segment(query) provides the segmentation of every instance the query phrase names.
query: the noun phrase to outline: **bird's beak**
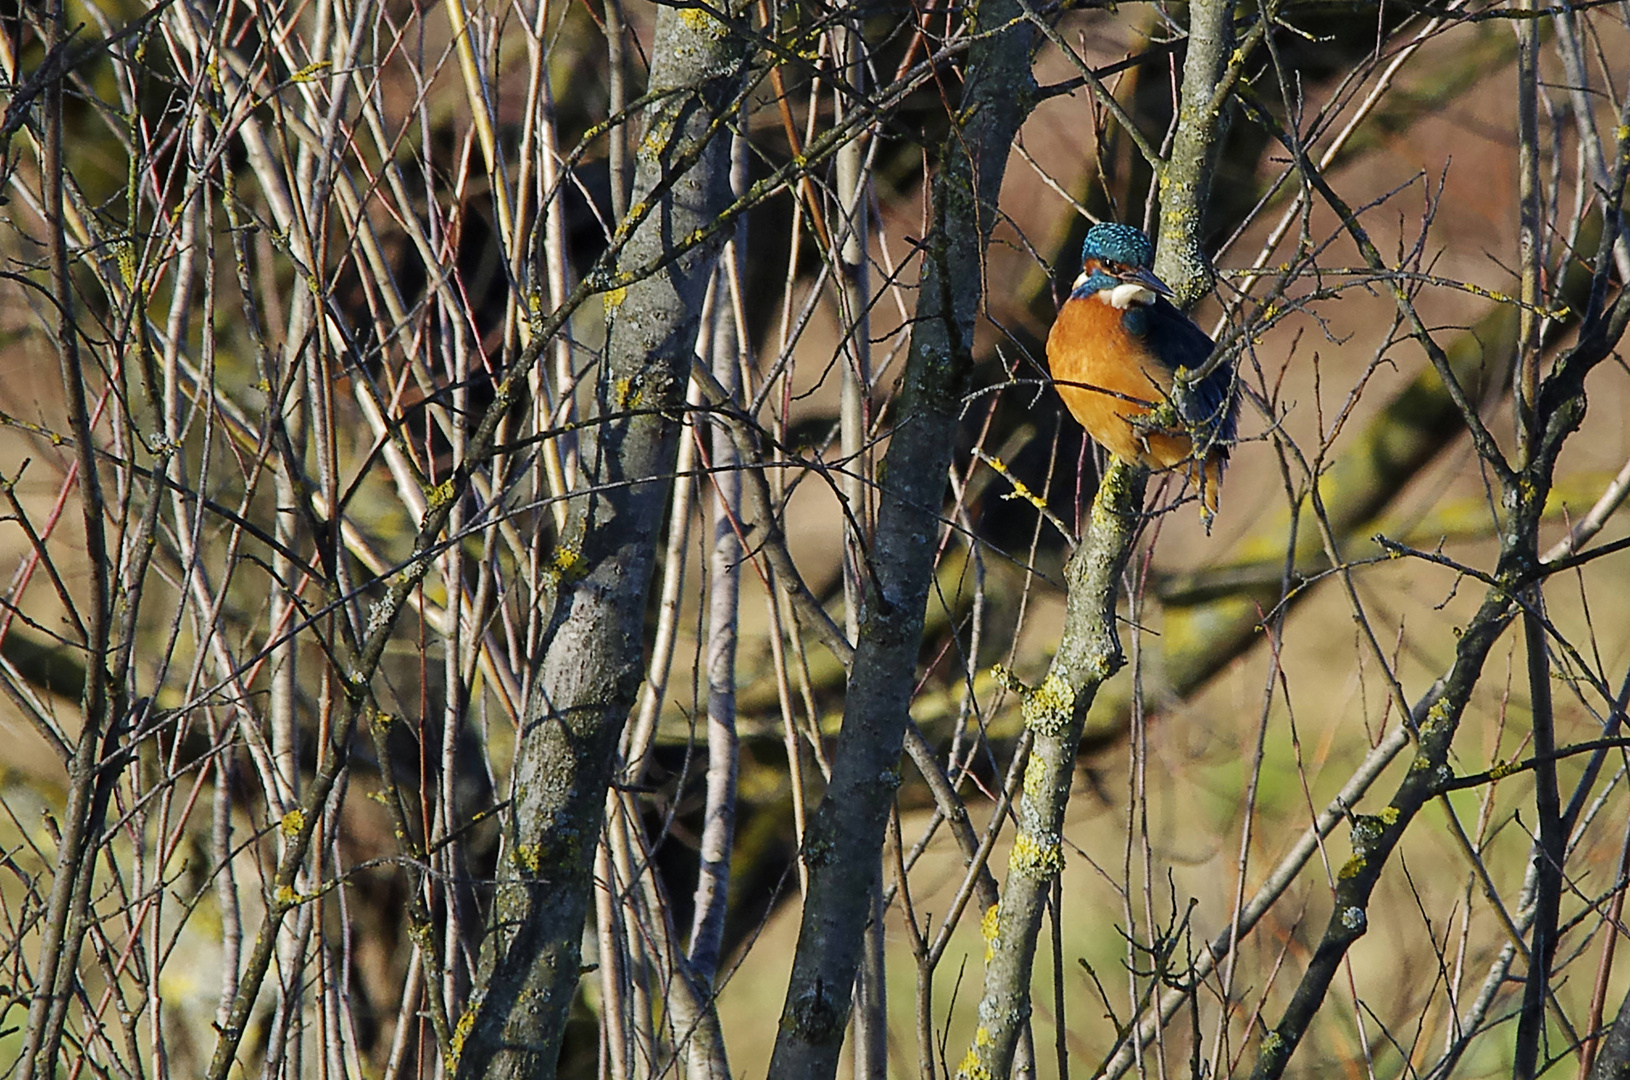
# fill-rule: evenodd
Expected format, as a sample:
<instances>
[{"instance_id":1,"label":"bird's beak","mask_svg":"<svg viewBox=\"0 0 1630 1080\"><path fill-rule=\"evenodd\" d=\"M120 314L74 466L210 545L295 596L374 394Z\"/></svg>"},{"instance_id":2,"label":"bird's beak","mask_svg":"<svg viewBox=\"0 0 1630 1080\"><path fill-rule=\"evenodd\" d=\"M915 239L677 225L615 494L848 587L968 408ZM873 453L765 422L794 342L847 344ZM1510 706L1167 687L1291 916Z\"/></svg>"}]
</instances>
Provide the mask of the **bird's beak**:
<instances>
[{"instance_id":1,"label":"bird's beak","mask_svg":"<svg viewBox=\"0 0 1630 1080\"><path fill-rule=\"evenodd\" d=\"M1130 268L1118 276L1118 280L1129 283L1136 283L1156 293L1171 298L1174 294L1171 289L1148 269L1140 268Z\"/></svg>"}]
</instances>

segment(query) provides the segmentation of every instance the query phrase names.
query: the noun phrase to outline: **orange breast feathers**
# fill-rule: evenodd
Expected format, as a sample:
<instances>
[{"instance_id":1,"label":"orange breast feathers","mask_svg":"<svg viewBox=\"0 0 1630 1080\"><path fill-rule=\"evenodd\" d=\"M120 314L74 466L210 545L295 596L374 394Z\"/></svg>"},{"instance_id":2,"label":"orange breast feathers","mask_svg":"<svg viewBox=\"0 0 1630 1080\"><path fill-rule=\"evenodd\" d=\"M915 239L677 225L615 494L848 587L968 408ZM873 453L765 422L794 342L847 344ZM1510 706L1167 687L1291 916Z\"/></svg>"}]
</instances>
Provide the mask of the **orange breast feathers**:
<instances>
[{"instance_id":1,"label":"orange breast feathers","mask_svg":"<svg viewBox=\"0 0 1630 1080\"><path fill-rule=\"evenodd\" d=\"M1047 356L1056 388L1067 408L1097 443L1122 460L1159 470L1191 463L1192 444L1188 434L1157 430L1145 418L1151 409L1163 402L1172 385L1172 372L1151 355L1145 342L1129 334L1122 323L1122 311L1091 296L1069 300L1061 309L1048 337ZM1201 486L1208 511L1215 511L1223 456L1219 449L1207 455Z\"/></svg>"},{"instance_id":2,"label":"orange breast feathers","mask_svg":"<svg viewBox=\"0 0 1630 1080\"><path fill-rule=\"evenodd\" d=\"M1164 434L1141 419L1165 398L1172 385L1172 373L1147 353L1146 343L1128 334L1122 323L1122 312L1094 296L1069 300L1059 312L1047 342L1047 358L1057 390L1068 409L1095 440L1120 459L1154 468L1168 468L1188 459L1191 441L1185 435Z\"/></svg>"}]
</instances>

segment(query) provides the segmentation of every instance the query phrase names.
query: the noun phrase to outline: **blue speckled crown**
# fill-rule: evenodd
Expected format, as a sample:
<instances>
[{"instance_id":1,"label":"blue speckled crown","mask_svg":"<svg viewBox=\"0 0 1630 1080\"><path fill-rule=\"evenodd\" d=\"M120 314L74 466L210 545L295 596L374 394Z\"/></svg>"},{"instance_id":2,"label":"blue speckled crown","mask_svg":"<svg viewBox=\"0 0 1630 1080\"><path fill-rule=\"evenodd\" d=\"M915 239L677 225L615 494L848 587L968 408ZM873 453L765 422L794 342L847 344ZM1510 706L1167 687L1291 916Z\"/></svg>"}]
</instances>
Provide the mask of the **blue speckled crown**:
<instances>
[{"instance_id":1,"label":"blue speckled crown","mask_svg":"<svg viewBox=\"0 0 1630 1080\"><path fill-rule=\"evenodd\" d=\"M1144 269L1152 267L1154 252L1152 244L1142 230L1130 225L1112 222L1104 222L1091 227L1086 235L1082 253L1083 262L1092 259L1121 263Z\"/></svg>"}]
</instances>

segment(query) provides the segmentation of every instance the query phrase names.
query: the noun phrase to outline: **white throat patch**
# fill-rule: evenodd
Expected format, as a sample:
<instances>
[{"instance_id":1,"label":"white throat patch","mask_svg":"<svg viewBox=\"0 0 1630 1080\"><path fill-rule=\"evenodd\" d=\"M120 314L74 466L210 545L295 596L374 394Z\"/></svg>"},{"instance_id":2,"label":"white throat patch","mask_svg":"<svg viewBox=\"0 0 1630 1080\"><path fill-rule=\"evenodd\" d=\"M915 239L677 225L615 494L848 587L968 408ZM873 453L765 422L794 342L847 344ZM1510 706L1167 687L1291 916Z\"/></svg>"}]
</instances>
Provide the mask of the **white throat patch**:
<instances>
[{"instance_id":1,"label":"white throat patch","mask_svg":"<svg viewBox=\"0 0 1630 1080\"><path fill-rule=\"evenodd\" d=\"M1110 288L1098 290L1092 294L1098 300L1120 310L1125 310L1133 306L1143 306L1151 304L1155 301L1156 295L1154 291L1141 284L1134 282L1124 282ZM1083 287L1092 275L1082 272L1073 283L1072 291Z\"/></svg>"},{"instance_id":2,"label":"white throat patch","mask_svg":"<svg viewBox=\"0 0 1630 1080\"><path fill-rule=\"evenodd\" d=\"M1156 293L1144 285L1133 282L1126 282L1105 290L1101 290L1095 294L1100 300L1119 310L1124 310L1133 306L1144 306L1154 302Z\"/></svg>"}]
</instances>

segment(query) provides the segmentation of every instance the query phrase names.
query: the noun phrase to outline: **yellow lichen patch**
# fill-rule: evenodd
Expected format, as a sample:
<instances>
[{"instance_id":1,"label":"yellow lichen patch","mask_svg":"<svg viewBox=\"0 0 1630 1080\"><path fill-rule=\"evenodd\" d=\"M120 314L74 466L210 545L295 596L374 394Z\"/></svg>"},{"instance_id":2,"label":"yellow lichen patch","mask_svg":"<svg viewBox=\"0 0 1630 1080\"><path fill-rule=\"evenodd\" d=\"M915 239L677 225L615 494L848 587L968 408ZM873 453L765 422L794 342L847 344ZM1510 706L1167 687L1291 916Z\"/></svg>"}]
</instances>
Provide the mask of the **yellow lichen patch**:
<instances>
[{"instance_id":1,"label":"yellow lichen patch","mask_svg":"<svg viewBox=\"0 0 1630 1080\"><path fill-rule=\"evenodd\" d=\"M297 836L303 828L305 823L305 817L302 810L297 808L289 811L282 817L280 824L280 830L283 836L291 839Z\"/></svg>"},{"instance_id":2,"label":"yellow lichen patch","mask_svg":"<svg viewBox=\"0 0 1630 1080\"><path fill-rule=\"evenodd\" d=\"M127 288L134 288L136 279L136 263L133 245L126 241L121 241L115 244L116 257L121 278Z\"/></svg>"},{"instance_id":3,"label":"yellow lichen patch","mask_svg":"<svg viewBox=\"0 0 1630 1080\"><path fill-rule=\"evenodd\" d=\"M994 947L999 931L999 922L1000 904L993 904L986 909L981 919L980 926L981 936L985 944L984 953L984 960L988 965L994 954Z\"/></svg>"},{"instance_id":4,"label":"yellow lichen patch","mask_svg":"<svg viewBox=\"0 0 1630 1080\"><path fill-rule=\"evenodd\" d=\"M1056 842L1044 842L1028 832L1021 832L1016 836L1009 860L1009 868L1011 872L1039 879L1051 878L1063 869L1062 847Z\"/></svg>"},{"instance_id":5,"label":"yellow lichen patch","mask_svg":"<svg viewBox=\"0 0 1630 1080\"><path fill-rule=\"evenodd\" d=\"M452 1063L456 1064L469 1034L473 1029L476 1017L473 1003L460 1017L455 1026L449 1041L450 1056Z\"/></svg>"},{"instance_id":6,"label":"yellow lichen patch","mask_svg":"<svg viewBox=\"0 0 1630 1080\"><path fill-rule=\"evenodd\" d=\"M276 893L276 901L279 906L287 908L299 904L299 895L291 886L286 885L279 887Z\"/></svg>"},{"instance_id":7,"label":"yellow lichen patch","mask_svg":"<svg viewBox=\"0 0 1630 1080\"><path fill-rule=\"evenodd\" d=\"M1018 499L1029 503L1039 510L1045 511L1047 507L1046 501L1032 491L1017 477L1012 474L1004 462L993 456L984 458L990 467L1011 484L1013 491L1002 497L1006 499Z\"/></svg>"},{"instance_id":8,"label":"yellow lichen patch","mask_svg":"<svg viewBox=\"0 0 1630 1080\"><path fill-rule=\"evenodd\" d=\"M610 312L621 306L627 295L627 287L617 287L607 291L603 297L603 305L606 311Z\"/></svg>"},{"instance_id":9,"label":"yellow lichen patch","mask_svg":"<svg viewBox=\"0 0 1630 1080\"><path fill-rule=\"evenodd\" d=\"M963 1080L990 1080L991 1074L980 1061L976 1050L971 1047L957 1068L957 1076Z\"/></svg>"},{"instance_id":10,"label":"yellow lichen patch","mask_svg":"<svg viewBox=\"0 0 1630 1080\"><path fill-rule=\"evenodd\" d=\"M1011 692L1022 695L1029 693L1029 688L1001 663L992 666L990 670L991 678L1003 688Z\"/></svg>"},{"instance_id":11,"label":"yellow lichen patch","mask_svg":"<svg viewBox=\"0 0 1630 1080\"><path fill-rule=\"evenodd\" d=\"M292 75L291 81L295 83L303 83L313 80L315 76L329 68L332 64L327 60L321 60L301 68Z\"/></svg>"},{"instance_id":12,"label":"yellow lichen patch","mask_svg":"<svg viewBox=\"0 0 1630 1080\"><path fill-rule=\"evenodd\" d=\"M580 550L573 545L562 545L555 548L551 556L548 571L558 579L572 580L583 570L583 562Z\"/></svg>"},{"instance_id":13,"label":"yellow lichen patch","mask_svg":"<svg viewBox=\"0 0 1630 1080\"><path fill-rule=\"evenodd\" d=\"M454 481L450 478L427 490L425 494L428 509L438 509L447 504L453 497L455 488Z\"/></svg>"},{"instance_id":14,"label":"yellow lichen patch","mask_svg":"<svg viewBox=\"0 0 1630 1080\"><path fill-rule=\"evenodd\" d=\"M671 123L664 117L660 115L653 118L648 129L638 145L637 156L642 159L649 159L660 156L667 143L671 129Z\"/></svg>"},{"instance_id":15,"label":"yellow lichen patch","mask_svg":"<svg viewBox=\"0 0 1630 1080\"><path fill-rule=\"evenodd\" d=\"M512 855L512 861L520 868L530 873L536 873L540 871L542 862L541 851L538 845L532 844L517 845Z\"/></svg>"},{"instance_id":16,"label":"yellow lichen patch","mask_svg":"<svg viewBox=\"0 0 1630 1080\"><path fill-rule=\"evenodd\" d=\"M1432 705L1420 727L1420 733L1423 739L1438 732L1448 721L1450 714L1450 707L1446 700L1441 699Z\"/></svg>"},{"instance_id":17,"label":"yellow lichen patch","mask_svg":"<svg viewBox=\"0 0 1630 1080\"><path fill-rule=\"evenodd\" d=\"M1076 696L1075 689L1058 674L1050 672L1041 684L1025 698L1021 712L1026 727L1039 736L1056 736L1064 731L1072 717Z\"/></svg>"},{"instance_id":18,"label":"yellow lichen patch","mask_svg":"<svg viewBox=\"0 0 1630 1080\"><path fill-rule=\"evenodd\" d=\"M1354 853L1338 871L1338 879L1343 880L1351 879L1364 871L1368 861L1361 855Z\"/></svg>"},{"instance_id":19,"label":"yellow lichen patch","mask_svg":"<svg viewBox=\"0 0 1630 1080\"><path fill-rule=\"evenodd\" d=\"M708 34L712 36L719 36L725 28L704 9L698 8L684 7L679 9L679 16L683 24L694 32Z\"/></svg>"},{"instance_id":20,"label":"yellow lichen patch","mask_svg":"<svg viewBox=\"0 0 1630 1080\"><path fill-rule=\"evenodd\" d=\"M1378 816L1385 825L1389 827L1396 824L1400 817L1400 812L1397 807L1389 805L1380 812Z\"/></svg>"}]
</instances>

